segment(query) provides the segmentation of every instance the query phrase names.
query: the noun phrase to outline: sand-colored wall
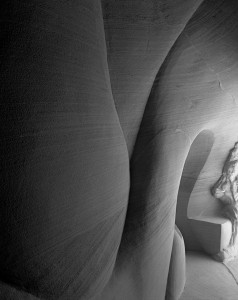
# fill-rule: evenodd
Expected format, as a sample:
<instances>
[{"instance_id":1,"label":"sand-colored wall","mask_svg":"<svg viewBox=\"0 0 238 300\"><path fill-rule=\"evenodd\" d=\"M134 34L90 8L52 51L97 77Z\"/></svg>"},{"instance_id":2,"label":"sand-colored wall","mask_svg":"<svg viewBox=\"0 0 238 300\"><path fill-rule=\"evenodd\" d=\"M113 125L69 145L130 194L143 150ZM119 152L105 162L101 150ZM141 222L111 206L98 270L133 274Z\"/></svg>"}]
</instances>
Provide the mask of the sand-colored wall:
<instances>
[{"instance_id":1,"label":"sand-colored wall","mask_svg":"<svg viewBox=\"0 0 238 300\"><path fill-rule=\"evenodd\" d=\"M201 131L208 130L214 135L214 143L204 166L200 172L189 200L188 211L189 216L206 213L214 214L218 203L210 195L209 188L218 178L224 161L229 150L238 139L238 118L237 93L238 63L237 50L238 6L236 0L196 1L185 0L115 1L83 0L77 1L12 0L3 2L1 11L3 42L1 46L1 127L2 131L0 229L0 278L9 288L9 296L13 286L19 291L18 299L26 299L31 294L43 299L152 300L165 298L168 274L172 255L177 198L184 167L191 145ZM4 284L4 296L8 290ZM182 259L181 269L185 268Z\"/></svg>"},{"instance_id":2,"label":"sand-colored wall","mask_svg":"<svg viewBox=\"0 0 238 300\"><path fill-rule=\"evenodd\" d=\"M115 107L110 86L103 22L100 3L96 1L6 1L4 25L1 29L6 34L2 46L1 76L2 82L1 149L5 152L1 159L0 250L0 278L10 284L45 299L56 299L61 296L67 299L77 299L88 298L100 292L109 280L113 270L122 233L128 199L129 183L129 163L127 149Z\"/></svg>"}]
</instances>

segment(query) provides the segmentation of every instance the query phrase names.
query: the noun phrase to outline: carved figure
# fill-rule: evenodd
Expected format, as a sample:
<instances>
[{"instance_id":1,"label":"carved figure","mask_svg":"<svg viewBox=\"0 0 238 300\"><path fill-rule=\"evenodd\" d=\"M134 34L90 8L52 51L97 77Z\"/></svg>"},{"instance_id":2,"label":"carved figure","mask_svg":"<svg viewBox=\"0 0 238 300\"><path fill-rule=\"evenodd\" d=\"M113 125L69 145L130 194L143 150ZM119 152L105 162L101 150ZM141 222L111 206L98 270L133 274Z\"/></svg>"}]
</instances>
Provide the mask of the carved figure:
<instances>
[{"instance_id":1,"label":"carved figure","mask_svg":"<svg viewBox=\"0 0 238 300\"><path fill-rule=\"evenodd\" d=\"M238 141L230 152L227 158L223 168L221 177L219 179L215 184L212 189L212 193L214 197L218 199L224 204L223 213L225 217L229 218L232 224L232 234L229 245L231 247L235 245L238 233Z\"/></svg>"}]
</instances>

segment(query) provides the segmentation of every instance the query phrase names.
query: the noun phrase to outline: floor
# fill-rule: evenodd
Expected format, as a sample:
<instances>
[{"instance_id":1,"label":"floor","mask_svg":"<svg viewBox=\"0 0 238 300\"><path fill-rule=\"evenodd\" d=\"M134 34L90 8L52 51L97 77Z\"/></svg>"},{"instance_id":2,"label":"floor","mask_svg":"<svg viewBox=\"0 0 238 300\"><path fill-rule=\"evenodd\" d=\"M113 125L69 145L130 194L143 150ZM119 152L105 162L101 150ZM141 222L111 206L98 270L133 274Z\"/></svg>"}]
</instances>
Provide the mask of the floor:
<instances>
[{"instance_id":1,"label":"floor","mask_svg":"<svg viewBox=\"0 0 238 300\"><path fill-rule=\"evenodd\" d=\"M234 278L230 272L224 264L215 261L210 257L204 254L197 252L191 252L187 252L186 257L187 279L184 291L180 299L181 300L238 300L238 286Z\"/></svg>"}]
</instances>

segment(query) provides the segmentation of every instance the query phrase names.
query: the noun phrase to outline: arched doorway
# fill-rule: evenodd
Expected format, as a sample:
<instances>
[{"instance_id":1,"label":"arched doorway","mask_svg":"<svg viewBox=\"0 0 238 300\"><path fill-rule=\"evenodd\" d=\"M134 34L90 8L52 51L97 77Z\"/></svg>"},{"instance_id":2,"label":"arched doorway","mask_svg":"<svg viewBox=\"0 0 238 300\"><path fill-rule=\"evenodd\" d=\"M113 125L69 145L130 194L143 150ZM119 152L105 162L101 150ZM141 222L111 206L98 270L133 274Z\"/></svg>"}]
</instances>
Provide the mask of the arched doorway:
<instances>
[{"instance_id":1,"label":"arched doorway","mask_svg":"<svg viewBox=\"0 0 238 300\"><path fill-rule=\"evenodd\" d=\"M185 162L180 182L179 190L177 200L176 223L180 230L184 238L186 250L202 250L199 244L194 236L187 218L187 209L190 197L196 182L198 178L200 173L204 166L211 151L214 141L214 135L212 131L208 130L202 130L197 136L194 140L191 146Z\"/></svg>"}]
</instances>

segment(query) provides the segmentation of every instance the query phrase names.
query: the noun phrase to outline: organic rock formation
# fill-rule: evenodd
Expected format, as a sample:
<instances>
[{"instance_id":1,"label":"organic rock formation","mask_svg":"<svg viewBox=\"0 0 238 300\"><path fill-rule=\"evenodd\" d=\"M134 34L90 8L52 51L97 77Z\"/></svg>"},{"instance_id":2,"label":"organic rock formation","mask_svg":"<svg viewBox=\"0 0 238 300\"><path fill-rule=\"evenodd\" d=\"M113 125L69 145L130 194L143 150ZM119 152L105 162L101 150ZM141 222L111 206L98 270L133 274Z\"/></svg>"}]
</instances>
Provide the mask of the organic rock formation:
<instances>
[{"instance_id":1,"label":"organic rock formation","mask_svg":"<svg viewBox=\"0 0 238 300\"><path fill-rule=\"evenodd\" d=\"M185 162L193 141L204 130L212 133L214 142L208 156L200 173L196 175L196 182L189 198L188 215L207 213L216 214L220 211L220 204L210 193L209 188L220 176L220 164L224 156L237 139L238 125L238 90L237 86L238 70L237 44L238 12L237 0L42 0L2 0L0 9L1 27L1 62L0 66L1 86L1 106L0 231L0 279L4 288L0 290L0 298L30 299L111 300L163 300L168 294L177 298L183 289L184 277L178 280L177 293L169 291L168 278L176 279L177 270L185 270L183 242L175 231L175 218L178 192ZM184 177L183 188L190 182ZM191 246L194 237L188 234Z\"/></svg>"}]
</instances>

